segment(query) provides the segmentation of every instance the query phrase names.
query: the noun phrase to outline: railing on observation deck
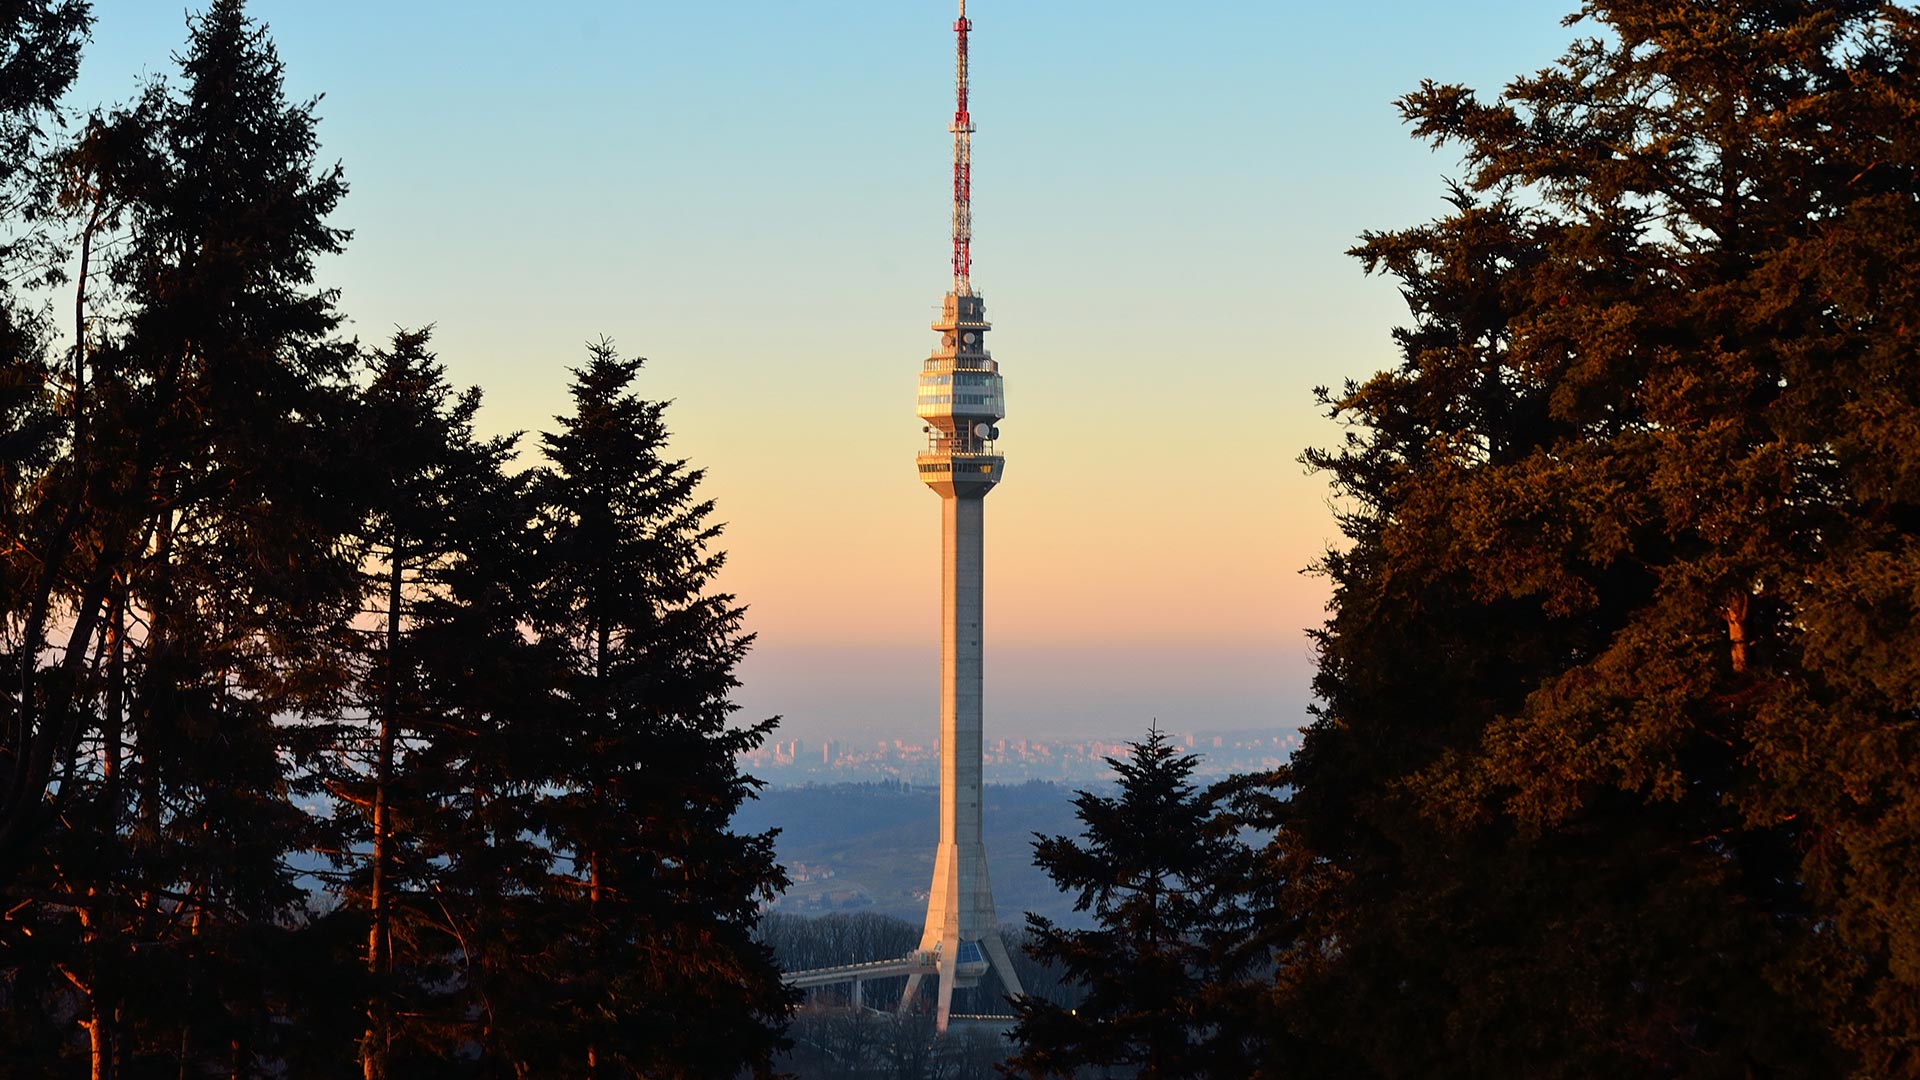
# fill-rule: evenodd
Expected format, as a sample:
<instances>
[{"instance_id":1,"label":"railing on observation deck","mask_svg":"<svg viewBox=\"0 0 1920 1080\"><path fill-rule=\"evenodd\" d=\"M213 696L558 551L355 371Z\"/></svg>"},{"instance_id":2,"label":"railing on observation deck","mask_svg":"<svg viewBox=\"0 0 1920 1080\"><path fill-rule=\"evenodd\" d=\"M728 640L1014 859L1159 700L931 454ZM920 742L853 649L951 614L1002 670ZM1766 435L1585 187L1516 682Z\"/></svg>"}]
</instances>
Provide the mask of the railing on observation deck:
<instances>
[{"instance_id":1,"label":"railing on observation deck","mask_svg":"<svg viewBox=\"0 0 1920 1080\"><path fill-rule=\"evenodd\" d=\"M971 356L931 357L923 362L923 372L943 370L950 368L961 370L982 370L997 373L997 365L989 353L976 357ZM963 361L970 366L966 367L960 366Z\"/></svg>"}]
</instances>

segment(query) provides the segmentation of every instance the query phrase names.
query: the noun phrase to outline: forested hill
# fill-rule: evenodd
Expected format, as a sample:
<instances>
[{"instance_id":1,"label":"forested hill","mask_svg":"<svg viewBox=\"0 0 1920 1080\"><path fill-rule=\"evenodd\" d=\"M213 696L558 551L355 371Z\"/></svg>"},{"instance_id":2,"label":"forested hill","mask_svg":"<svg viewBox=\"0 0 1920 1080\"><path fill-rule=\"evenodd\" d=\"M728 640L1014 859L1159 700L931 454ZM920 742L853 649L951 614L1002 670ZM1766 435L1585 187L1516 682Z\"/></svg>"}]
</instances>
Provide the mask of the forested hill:
<instances>
[{"instance_id":1,"label":"forested hill","mask_svg":"<svg viewBox=\"0 0 1920 1080\"><path fill-rule=\"evenodd\" d=\"M938 830L937 789L888 783L768 788L742 806L734 825L743 833L778 828L777 856L794 880L774 910L803 914L833 911L869 911L917 922L924 914ZM1034 911L1068 925L1084 925L1084 918L1032 863L1032 834L1077 834L1072 806L1072 788L1036 781L1018 785L988 785L984 801L984 832L997 913L1003 921L1019 921L1025 912Z\"/></svg>"}]
</instances>

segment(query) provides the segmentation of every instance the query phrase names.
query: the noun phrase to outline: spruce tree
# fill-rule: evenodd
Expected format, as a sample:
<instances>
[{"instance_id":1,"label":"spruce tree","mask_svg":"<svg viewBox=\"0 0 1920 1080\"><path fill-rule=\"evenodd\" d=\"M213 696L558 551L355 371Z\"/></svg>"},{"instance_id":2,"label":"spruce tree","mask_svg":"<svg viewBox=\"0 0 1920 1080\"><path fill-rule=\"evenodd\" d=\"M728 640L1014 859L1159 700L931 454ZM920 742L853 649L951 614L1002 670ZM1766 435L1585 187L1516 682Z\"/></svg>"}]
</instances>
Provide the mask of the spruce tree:
<instances>
[{"instance_id":1,"label":"spruce tree","mask_svg":"<svg viewBox=\"0 0 1920 1080\"><path fill-rule=\"evenodd\" d=\"M50 665L47 648L61 638L58 619L81 526L81 487L69 459L83 401L71 364L49 354L47 322L20 302L20 287L49 282L34 262L47 262L49 200L33 181L49 160L49 130L62 95L74 79L92 16L83 0L24 0L0 8L0 538L0 662L5 665L0 692L0 715L6 719L0 741L0 885L20 869L24 848L47 822L42 802L56 762L74 753L66 716L48 716L42 697L48 678L76 678L74 669ZM86 635L68 635L62 644L86 647Z\"/></svg>"},{"instance_id":2,"label":"spruce tree","mask_svg":"<svg viewBox=\"0 0 1920 1080\"><path fill-rule=\"evenodd\" d=\"M710 590L724 556L710 547L721 527L709 521L714 505L697 494L703 472L667 455L666 402L643 400L630 390L643 361L620 358L611 342L600 341L573 376L574 411L541 441L550 465L535 483L549 529L543 552L547 572L540 633L565 651L568 765L546 807L548 837L573 868L567 994L558 1018L572 1069L585 1076L705 1077L768 1069L790 1000L767 948L752 936L758 907L784 884L767 834L741 836L729 830L732 815L756 783L738 771L735 755L762 742L774 721L732 727L734 670L750 643L732 596Z\"/></svg>"},{"instance_id":3,"label":"spruce tree","mask_svg":"<svg viewBox=\"0 0 1920 1080\"><path fill-rule=\"evenodd\" d=\"M1321 1040L1322 1070L1391 1076L1920 1076L1920 879L1910 852L1920 840L1920 669L1915 668L1920 389L1911 336L1920 314L1920 21L1909 9L1861 0L1589 0L1572 21L1593 27L1559 62L1485 101L1466 88L1427 83L1400 103L1418 136L1463 152L1468 172L1445 217L1413 229L1367 235L1356 256L1399 281L1412 313L1397 367L1325 399L1351 433L1343 447L1311 454L1344 499L1346 545L1321 564L1336 589L1315 688L1324 705L1293 767L1287 831L1308 857L1296 867L1301 939L1278 996L1299 1032Z\"/></svg>"},{"instance_id":4,"label":"spruce tree","mask_svg":"<svg viewBox=\"0 0 1920 1080\"><path fill-rule=\"evenodd\" d=\"M1252 1073L1244 1009L1235 1001L1259 996L1245 946L1251 930L1250 914L1241 902L1252 858L1226 797L1233 787L1197 790L1190 779L1198 757L1178 752L1156 727L1122 759L1107 759L1119 781L1111 796L1081 790L1074 799L1081 837L1036 837L1035 861L1094 923L1093 929L1070 930L1030 913L1028 953L1083 993L1074 1009L1030 995L1014 1001L1018 1021L1011 1037L1020 1050L1006 1065L1011 1076L1073 1076L1088 1068L1125 1068L1144 1080L1186 1078L1244 1078Z\"/></svg>"},{"instance_id":5,"label":"spruce tree","mask_svg":"<svg viewBox=\"0 0 1920 1080\"><path fill-rule=\"evenodd\" d=\"M282 1052L306 1005L295 989L301 972L274 962L297 954L291 926L304 900L288 858L313 840L295 765L317 748L289 719L322 707L344 682L338 630L352 614L352 566L342 541L355 516L335 455L350 402L331 294L312 286L313 262L345 239L325 221L344 190L337 170L316 170L312 106L287 104L272 44L235 1L223 0L192 22L179 86L156 83L136 106L92 127L70 159L72 180L94 194L79 201L83 254L96 226L117 231L97 281L82 261L68 423L33 536L51 582L27 617L15 732L57 734L12 763L9 868L24 876L7 906L46 940L73 942L66 954L41 956L80 1001L45 999L50 1013L78 1013L89 1028L94 1077L172 1066L251 1076ZM69 638L51 668L34 671L51 626Z\"/></svg>"},{"instance_id":6,"label":"spruce tree","mask_svg":"<svg viewBox=\"0 0 1920 1080\"><path fill-rule=\"evenodd\" d=\"M332 786L353 825L343 849L365 853L355 882L367 914L365 962L371 980L360 1062L369 1079L388 1076L396 1038L431 1058L455 1054L465 996L448 990L465 983L448 965L459 937L440 872L469 835L483 830L481 819L446 822L446 810L474 786L467 770L508 705L526 694L500 695L496 708L473 714L456 705L476 678L470 666L480 658L518 670L501 652L528 648L518 636L488 642L489 630L526 616L527 574L511 555L525 552L530 512L522 484L505 475L515 438L478 439L472 426L481 401L477 388L456 395L429 346L429 331L397 331L388 348L374 353L355 441L367 510L357 561L366 575L367 606L377 620L363 653L353 715L365 718L354 766ZM540 775L490 781L490 794L531 789ZM553 681L536 675L526 686L535 694ZM395 1012L412 1018L396 1032ZM451 638L460 644L452 657L443 652Z\"/></svg>"},{"instance_id":7,"label":"spruce tree","mask_svg":"<svg viewBox=\"0 0 1920 1080\"><path fill-rule=\"evenodd\" d=\"M577 895L575 880L559 870L541 806L572 765L564 730L563 667L558 649L525 633L537 538L528 536L529 516L518 479L512 477L506 495L468 510L470 536L491 538L450 563L440 576L443 591L410 601L412 623L403 646L411 678L405 708L412 734L394 772L395 841L393 975L384 982L398 1013L388 1071L392 1076L563 1075L578 1041L555 1041L554 1011L569 976L563 945Z\"/></svg>"},{"instance_id":8,"label":"spruce tree","mask_svg":"<svg viewBox=\"0 0 1920 1080\"><path fill-rule=\"evenodd\" d=\"M44 190L36 191L35 176L47 162L50 128L61 123L60 100L77 75L82 49L94 20L88 0L12 0L0 8L0 294L34 272L19 256L41 248L38 242L46 238L34 227L47 209Z\"/></svg>"}]
</instances>

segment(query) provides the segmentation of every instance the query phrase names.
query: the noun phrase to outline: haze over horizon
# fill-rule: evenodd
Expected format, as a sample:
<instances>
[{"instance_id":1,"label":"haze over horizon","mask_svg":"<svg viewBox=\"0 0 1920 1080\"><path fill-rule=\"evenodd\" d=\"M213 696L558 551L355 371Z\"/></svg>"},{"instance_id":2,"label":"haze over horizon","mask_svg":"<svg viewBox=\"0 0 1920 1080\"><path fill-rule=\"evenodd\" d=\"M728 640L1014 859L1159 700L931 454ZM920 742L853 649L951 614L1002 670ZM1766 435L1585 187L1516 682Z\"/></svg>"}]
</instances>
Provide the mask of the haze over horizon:
<instances>
[{"instance_id":1,"label":"haze over horizon","mask_svg":"<svg viewBox=\"0 0 1920 1080\"><path fill-rule=\"evenodd\" d=\"M783 713L782 738L931 737L936 713L938 502L914 476L913 377L934 340L926 325L945 287L951 5L863 0L823 6L576 3L560 18L496 3L253 0L287 63L290 97L321 95L323 158L342 160L352 190L336 220L357 233L346 254L320 267L365 342L429 321L453 380L485 388L484 431L538 431L565 408L566 371L602 333L649 361L640 392L671 399L675 451L706 471L730 559L723 583L745 603L759 644L742 669L742 718ZM1008 382L1007 477L987 510L987 727L989 736L1137 734L1152 720L1183 730L1286 726L1304 721L1312 656L1303 629L1320 622L1324 585L1297 572L1336 536L1325 485L1296 463L1301 450L1339 437L1314 409L1310 389L1385 367L1403 308L1393 286L1341 254L1362 233L1431 218L1458 163L1410 140L1390 102L1430 77L1488 90L1561 52L1567 3L1380 4L1342 8L1226 2L1178 11L1137 2L975 3L976 271ZM124 101L184 38L180 5L104 1L72 104Z\"/></svg>"}]
</instances>

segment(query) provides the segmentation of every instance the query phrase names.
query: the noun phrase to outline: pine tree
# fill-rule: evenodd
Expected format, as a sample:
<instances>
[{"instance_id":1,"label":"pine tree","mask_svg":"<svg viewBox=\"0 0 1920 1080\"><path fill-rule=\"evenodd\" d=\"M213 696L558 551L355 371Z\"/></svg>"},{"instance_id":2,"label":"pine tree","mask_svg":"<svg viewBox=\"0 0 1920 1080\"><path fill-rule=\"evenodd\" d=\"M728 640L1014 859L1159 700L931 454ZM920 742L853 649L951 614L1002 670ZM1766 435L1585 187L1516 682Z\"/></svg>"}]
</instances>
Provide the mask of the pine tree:
<instances>
[{"instance_id":1,"label":"pine tree","mask_svg":"<svg viewBox=\"0 0 1920 1080\"><path fill-rule=\"evenodd\" d=\"M346 190L338 168L316 167L314 102L288 104L273 43L237 0L216 0L191 26L177 85L157 80L130 106L97 115L62 155L57 208L77 239L74 351L58 361L44 347L47 328L17 319L0 323L0 526L7 684L0 756L0 1029L10 1074L64 1076L187 1076L718 1076L767 1071L791 998L751 931L759 907L782 883L768 835L734 835L730 819L754 785L733 763L773 725L730 726L733 670L750 642L731 597L710 591L721 560L696 471L665 457L664 407L627 392L639 366L600 346L576 383L578 409L546 443L553 469L506 476L512 441L473 436L477 393L453 394L422 332L398 334L361 392L331 292L313 285L314 262L346 241L327 219ZM0 140L43 112L63 77L58 33L83 34L85 4L26 0L0 9L0 74L44 66L44 83L0 85ZM307 892L318 879L345 902L330 909ZM317 854L332 855L337 872L294 869Z\"/></svg>"},{"instance_id":2,"label":"pine tree","mask_svg":"<svg viewBox=\"0 0 1920 1080\"><path fill-rule=\"evenodd\" d=\"M1414 320L1397 334L1401 365L1326 400L1352 432L1343 448L1312 454L1347 502L1347 546L1322 563L1336 590L1315 689L1325 704L1293 768L1287 831L1308 857L1297 869L1304 959L1284 969L1279 1000L1299 1032L1322 1039L1325 1070L1392 1076L1920 1076L1920 978L1907 960L1920 945L1920 882L1910 856L1920 804L1913 605L1920 399L1910 329L1920 321L1920 22L1909 9L1859 0L1590 0L1577 18L1596 27L1551 68L1516 80L1491 104L1462 87L1427 84L1401 102L1418 136L1462 150L1470 173L1440 221L1367 238L1354 254L1400 281Z\"/></svg>"},{"instance_id":3,"label":"pine tree","mask_svg":"<svg viewBox=\"0 0 1920 1080\"><path fill-rule=\"evenodd\" d=\"M530 513L522 484L505 475L515 438L479 439L472 428L481 400L477 388L455 395L429 345L429 331L396 331L389 348L375 352L355 442L368 510L357 560L368 576L366 593L378 623L365 651L355 714L366 718L365 753L333 787L353 822L352 847L364 852L364 897L368 919L365 962L372 980L360 1060L366 1078L386 1077L395 1038L395 1000L404 999L408 1040L433 1057L455 1054L465 996L448 990L465 982L447 968L458 935L438 872L481 823L456 820L448 830L444 811L474 785L467 773L479 746L494 733L501 708L526 694L502 694L495 709L473 714L456 705L476 679L470 665L481 657L518 669L500 653L528 647L511 629L526 613L527 575L510 557L524 551ZM531 775L488 785L493 794L530 789L543 777ZM500 629L502 603L508 638L488 641L488 628ZM529 693L551 686L551 675L527 681ZM451 638L460 644L452 656L444 651Z\"/></svg>"},{"instance_id":4,"label":"pine tree","mask_svg":"<svg viewBox=\"0 0 1920 1080\"><path fill-rule=\"evenodd\" d=\"M1250 915L1240 900L1252 858L1227 799L1234 786L1197 790L1190 780L1198 757L1178 752L1156 727L1122 759L1106 759L1119 778L1115 794L1077 793L1074 806L1084 829L1081 837L1037 837L1034 861L1094 919L1094 929L1071 931L1030 913L1028 953L1084 992L1075 1009L1028 995L1014 1002L1018 1021L1011 1038L1020 1049L1006 1067L1015 1076L1072 1076L1090 1067L1133 1069L1140 1078L1241 1078L1251 1075L1250 1036L1239 1001L1259 996L1245 946L1251 930Z\"/></svg>"},{"instance_id":5,"label":"pine tree","mask_svg":"<svg viewBox=\"0 0 1920 1080\"><path fill-rule=\"evenodd\" d=\"M0 886L20 868L23 848L47 822L42 802L57 762L73 752L65 716L48 715L41 697L49 678L77 678L64 664L50 671L46 648L58 638L57 624L82 515L79 487L68 460L82 398L67 365L48 354L49 326L19 303L18 287L47 280L33 269L34 255L46 255L46 199L31 181L48 159L47 124L57 117L57 103L77 74L79 56L91 22L89 6L80 0L35 0L0 7L0 537L0 626L0 661L5 663L0 702L5 734L0 737ZM85 647L86 635L70 636L65 644Z\"/></svg>"},{"instance_id":6,"label":"pine tree","mask_svg":"<svg viewBox=\"0 0 1920 1080\"><path fill-rule=\"evenodd\" d=\"M34 220L47 209L43 191L35 191L34 175L47 161L48 125L61 123L60 100L77 75L81 53L93 21L88 0L12 0L0 9L0 231L0 294L32 272L18 256L39 249Z\"/></svg>"},{"instance_id":7,"label":"pine tree","mask_svg":"<svg viewBox=\"0 0 1920 1080\"><path fill-rule=\"evenodd\" d=\"M410 603L414 622L404 645L410 664L409 723L419 725L396 774L397 807L410 816L394 821L407 835L393 852L410 860L394 878L396 972L389 985L408 1018L397 1027L389 1074L410 1077L458 1076L481 1075L566 1075L553 1045L553 1012L569 974L561 954L576 891L570 878L558 872L542 805L572 765L564 730L563 667L558 649L525 634L538 549L520 483L514 478L507 495L468 509L471 535L491 537L445 568L441 595L425 595Z\"/></svg>"},{"instance_id":8,"label":"pine tree","mask_svg":"<svg viewBox=\"0 0 1920 1080\"><path fill-rule=\"evenodd\" d=\"M603 340L573 377L574 409L542 443L550 466L536 483L550 525L543 560L548 569L541 633L568 657L568 766L547 809L550 838L574 867L571 947L578 951L565 967L569 996L560 1016L574 1071L586 1076L704 1077L768 1068L790 1000L768 951L752 934L758 906L784 884L768 835L736 835L728 823L756 782L738 772L734 755L763 741L774 721L730 727L735 668L751 641L731 596L709 591L723 556L709 547L721 529L708 521L713 505L696 494L703 472L666 456L665 402L643 400L629 390L643 361L623 359Z\"/></svg>"},{"instance_id":9,"label":"pine tree","mask_svg":"<svg viewBox=\"0 0 1920 1080\"><path fill-rule=\"evenodd\" d=\"M15 731L58 733L13 773L8 822L58 821L54 830L15 829L9 868L26 876L8 908L44 938L70 947L39 957L78 995L97 1077L169 1064L250 1075L282 1050L306 1006L295 991L301 974L273 961L296 955L291 925L305 899L287 858L313 840L294 764L317 749L289 718L321 707L343 684L337 631L351 616L353 569L342 541L355 515L334 454L351 404L331 294L312 287L314 257L337 250L345 236L324 222L344 190L337 170L315 171L312 105L287 105L272 45L235 2L220 1L192 24L178 89L157 83L135 106L92 126L70 159L84 218L70 419L35 535L53 584L27 622L35 661L47 627L57 623L69 638L54 667L24 676ZM84 259L96 226L118 230L98 282ZM48 801L39 778L57 778L57 798ZM71 1001L48 998L49 1012L75 1011Z\"/></svg>"}]
</instances>

